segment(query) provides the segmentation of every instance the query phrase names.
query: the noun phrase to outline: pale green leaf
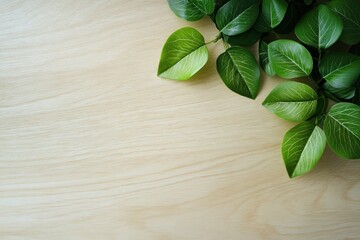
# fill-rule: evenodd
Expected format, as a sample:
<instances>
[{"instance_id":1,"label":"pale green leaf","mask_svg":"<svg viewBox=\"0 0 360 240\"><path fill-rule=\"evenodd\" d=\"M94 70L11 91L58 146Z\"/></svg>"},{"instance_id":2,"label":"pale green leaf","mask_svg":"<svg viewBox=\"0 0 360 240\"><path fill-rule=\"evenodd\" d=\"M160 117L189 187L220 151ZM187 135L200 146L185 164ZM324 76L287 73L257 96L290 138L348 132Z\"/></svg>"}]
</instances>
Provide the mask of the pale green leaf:
<instances>
[{"instance_id":1,"label":"pale green leaf","mask_svg":"<svg viewBox=\"0 0 360 240\"><path fill-rule=\"evenodd\" d=\"M215 4L214 0L168 0L169 5L172 11L179 17L185 19L189 21L195 21L200 19L207 15L211 14L214 10Z\"/></svg>"},{"instance_id":2,"label":"pale green leaf","mask_svg":"<svg viewBox=\"0 0 360 240\"><path fill-rule=\"evenodd\" d=\"M205 65L208 59L208 50L204 42L204 38L196 29L188 27L184 27L171 34L167 40L163 48L159 65L158 70L158 76L163 78L177 80L186 80L193 76L197 72Z\"/></svg>"},{"instance_id":3,"label":"pale green leaf","mask_svg":"<svg viewBox=\"0 0 360 240\"><path fill-rule=\"evenodd\" d=\"M335 43L339 38L341 34L343 29L343 25L342 21L339 16L324 5L321 4L312 10L307 13L302 17L298 23L295 28L295 33L298 38L304 43L311 46L324 49L329 47Z\"/></svg>"},{"instance_id":4,"label":"pale green leaf","mask_svg":"<svg viewBox=\"0 0 360 240\"><path fill-rule=\"evenodd\" d=\"M265 21L273 28L280 24L284 17L288 6L288 3L284 0L263 0L262 3L262 13L264 16Z\"/></svg>"},{"instance_id":5,"label":"pale green leaf","mask_svg":"<svg viewBox=\"0 0 360 240\"><path fill-rule=\"evenodd\" d=\"M350 53L342 52L331 52L333 53L326 54L321 60L319 64L319 72L328 83L332 86L336 88L346 88L352 86L357 80L360 76L360 57L356 55Z\"/></svg>"},{"instance_id":6,"label":"pale green leaf","mask_svg":"<svg viewBox=\"0 0 360 240\"><path fill-rule=\"evenodd\" d=\"M350 103L336 103L330 110L325 119L324 124L324 131L326 135L328 143L331 149L338 155L345 158L352 159L356 159L360 158L360 106Z\"/></svg>"},{"instance_id":7,"label":"pale green leaf","mask_svg":"<svg viewBox=\"0 0 360 240\"><path fill-rule=\"evenodd\" d=\"M236 46L227 49L224 53L219 56L217 60L217 68L218 72L226 86L233 91L239 94L250 98L255 99L257 95L259 87L260 76L260 72L259 67L252 53L248 49L241 47Z\"/></svg>"},{"instance_id":8,"label":"pale green leaf","mask_svg":"<svg viewBox=\"0 0 360 240\"><path fill-rule=\"evenodd\" d=\"M323 154L326 146L326 137L322 129L317 126L313 123L307 122L303 122L294 127L287 132L284 137L282 144L282 154L283 158L289 177L291 178L305 174L312 170L318 162Z\"/></svg>"},{"instance_id":9,"label":"pale green leaf","mask_svg":"<svg viewBox=\"0 0 360 240\"><path fill-rule=\"evenodd\" d=\"M257 18L259 9L257 0L240 1L236 0L231 0L219 9L216 16L216 23L221 32L225 34L230 36L239 34L244 32L251 28L254 24Z\"/></svg>"},{"instance_id":10,"label":"pale green leaf","mask_svg":"<svg viewBox=\"0 0 360 240\"><path fill-rule=\"evenodd\" d=\"M268 50L269 60L274 70L277 75L283 78L294 78L298 77L307 76L311 73L313 67L313 63L312 56L306 48L300 44L292 40L287 40L278 40L271 42L268 46Z\"/></svg>"},{"instance_id":11,"label":"pale green leaf","mask_svg":"<svg viewBox=\"0 0 360 240\"><path fill-rule=\"evenodd\" d=\"M318 97L316 93L312 88L305 84L297 82L289 81L280 84L274 88L263 102L263 106L278 116L284 119L297 122L305 121L314 115L317 109L317 103Z\"/></svg>"}]
</instances>

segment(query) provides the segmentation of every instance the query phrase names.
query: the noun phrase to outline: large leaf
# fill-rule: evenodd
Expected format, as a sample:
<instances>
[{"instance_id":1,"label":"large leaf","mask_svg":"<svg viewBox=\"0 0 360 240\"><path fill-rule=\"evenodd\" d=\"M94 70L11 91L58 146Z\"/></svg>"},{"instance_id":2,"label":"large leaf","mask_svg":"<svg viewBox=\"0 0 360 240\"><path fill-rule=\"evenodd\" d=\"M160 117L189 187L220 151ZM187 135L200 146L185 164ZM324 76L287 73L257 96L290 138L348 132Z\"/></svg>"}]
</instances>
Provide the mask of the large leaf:
<instances>
[{"instance_id":1,"label":"large leaf","mask_svg":"<svg viewBox=\"0 0 360 240\"><path fill-rule=\"evenodd\" d=\"M339 16L324 5L319 5L314 9L307 13L302 17L298 23L295 28L295 33L298 38L304 43L311 46L324 49L329 47L335 43L339 38L341 34L343 29L343 25L342 21Z\"/></svg>"},{"instance_id":2,"label":"large leaf","mask_svg":"<svg viewBox=\"0 0 360 240\"><path fill-rule=\"evenodd\" d=\"M345 88L336 88L332 86L327 82L325 84L324 82L323 88L329 93L339 99L345 99L345 100L353 98L355 96L355 92L356 88L353 86Z\"/></svg>"},{"instance_id":3,"label":"large leaf","mask_svg":"<svg viewBox=\"0 0 360 240\"><path fill-rule=\"evenodd\" d=\"M284 0L263 0L262 3L262 12L264 16L266 22L273 28L280 24L284 17L288 6L288 3Z\"/></svg>"},{"instance_id":4,"label":"large leaf","mask_svg":"<svg viewBox=\"0 0 360 240\"><path fill-rule=\"evenodd\" d=\"M274 70L277 75L283 78L294 78L298 77L307 76L311 73L313 66L313 61L311 55L305 47L298 43L292 40L277 40L272 42L268 46L268 50L269 60Z\"/></svg>"},{"instance_id":5,"label":"large leaf","mask_svg":"<svg viewBox=\"0 0 360 240\"><path fill-rule=\"evenodd\" d=\"M257 18L259 9L258 6L258 1L256 0L241 1L237 0L231 0L220 8L216 16L216 23L221 32L225 34L230 36L239 34L244 32L251 28L255 22Z\"/></svg>"},{"instance_id":6,"label":"large leaf","mask_svg":"<svg viewBox=\"0 0 360 240\"><path fill-rule=\"evenodd\" d=\"M289 177L292 178L307 173L313 169L320 159L325 149L326 145L326 137L322 129L317 126L313 123L307 122L303 122L294 127L287 132L284 137L282 144L282 154L283 158Z\"/></svg>"},{"instance_id":7,"label":"large leaf","mask_svg":"<svg viewBox=\"0 0 360 240\"><path fill-rule=\"evenodd\" d=\"M228 36L227 42L232 46L250 46L254 44L260 39L261 33L253 29L249 29L249 30L243 33L236 35L232 36Z\"/></svg>"},{"instance_id":8,"label":"large leaf","mask_svg":"<svg viewBox=\"0 0 360 240\"><path fill-rule=\"evenodd\" d=\"M325 119L324 124L324 131L326 135L328 143L333 151L338 155L345 158L351 159L355 159L360 158L360 106L350 103L336 103L330 110Z\"/></svg>"},{"instance_id":9,"label":"large leaf","mask_svg":"<svg viewBox=\"0 0 360 240\"><path fill-rule=\"evenodd\" d=\"M211 14L214 10L215 4L214 0L168 0L169 5L172 11L179 17L185 19L189 21L195 21L200 19L206 15L207 15Z\"/></svg>"},{"instance_id":10,"label":"large leaf","mask_svg":"<svg viewBox=\"0 0 360 240\"><path fill-rule=\"evenodd\" d=\"M262 68L266 73L267 75L274 76L275 74L275 72L269 62L268 53L268 44L263 40L261 40L259 44L259 61Z\"/></svg>"},{"instance_id":11,"label":"large leaf","mask_svg":"<svg viewBox=\"0 0 360 240\"><path fill-rule=\"evenodd\" d=\"M308 119L313 116L316 111L317 107L317 101L318 97L316 93L312 88L305 84L297 82L289 81L281 84L274 88L267 97L262 104L269 110L278 116L284 119L297 122L303 121Z\"/></svg>"},{"instance_id":12,"label":"large leaf","mask_svg":"<svg viewBox=\"0 0 360 240\"><path fill-rule=\"evenodd\" d=\"M193 76L197 72L205 65L208 59L208 50L206 46L204 41L204 37L195 29L188 27L184 27L171 34L167 40L163 48L159 65L158 70L158 76L163 78L177 80L186 80Z\"/></svg>"},{"instance_id":13,"label":"large leaf","mask_svg":"<svg viewBox=\"0 0 360 240\"><path fill-rule=\"evenodd\" d=\"M260 77L260 72L259 67L252 53L248 49L241 47L236 46L229 48L222 54L218 57L217 62L217 70L222 79L227 87L233 91L241 95L254 99L256 98L258 92Z\"/></svg>"},{"instance_id":14,"label":"large leaf","mask_svg":"<svg viewBox=\"0 0 360 240\"><path fill-rule=\"evenodd\" d=\"M319 72L327 82L331 85L336 88L346 88L352 86L357 80L360 76L360 57L356 55L350 53L342 52L333 52L324 56L321 60L319 64Z\"/></svg>"},{"instance_id":15,"label":"large leaf","mask_svg":"<svg viewBox=\"0 0 360 240\"><path fill-rule=\"evenodd\" d=\"M356 43L360 42L360 2L357 0L332 0L326 5L339 15L342 19L344 27L340 40L350 45L356 44Z\"/></svg>"}]
</instances>

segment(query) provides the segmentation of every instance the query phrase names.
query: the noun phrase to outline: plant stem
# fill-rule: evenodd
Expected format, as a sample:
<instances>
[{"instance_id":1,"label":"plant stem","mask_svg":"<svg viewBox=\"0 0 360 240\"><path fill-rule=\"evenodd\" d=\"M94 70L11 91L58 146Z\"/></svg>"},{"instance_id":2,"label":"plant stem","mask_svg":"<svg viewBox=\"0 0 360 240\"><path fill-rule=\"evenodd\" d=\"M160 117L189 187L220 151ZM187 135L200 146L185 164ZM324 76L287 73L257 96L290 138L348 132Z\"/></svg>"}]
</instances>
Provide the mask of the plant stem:
<instances>
[{"instance_id":1,"label":"plant stem","mask_svg":"<svg viewBox=\"0 0 360 240\"><path fill-rule=\"evenodd\" d=\"M205 43L207 45L212 43L216 43L218 40L222 38L221 35L221 33L219 33L216 37L216 38L210 41Z\"/></svg>"}]
</instances>

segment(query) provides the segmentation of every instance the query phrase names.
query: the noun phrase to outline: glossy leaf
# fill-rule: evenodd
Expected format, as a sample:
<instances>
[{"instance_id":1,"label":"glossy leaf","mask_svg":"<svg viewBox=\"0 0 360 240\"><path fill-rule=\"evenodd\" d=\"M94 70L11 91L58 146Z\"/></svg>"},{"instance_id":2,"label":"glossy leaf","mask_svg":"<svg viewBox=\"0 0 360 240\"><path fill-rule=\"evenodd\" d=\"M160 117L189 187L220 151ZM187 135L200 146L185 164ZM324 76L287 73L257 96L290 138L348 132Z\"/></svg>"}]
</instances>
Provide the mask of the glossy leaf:
<instances>
[{"instance_id":1,"label":"glossy leaf","mask_svg":"<svg viewBox=\"0 0 360 240\"><path fill-rule=\"evenodd\" d=\"M339 16L324 5L320 5L315 8L303 16L298 23L295 28L295 33L298 38L304 43L311 46L324 49L329 47L335 43L339 38L342 32L343 27L342 21Z\"/></svg>"},{"instance_id":2,"label":"glossy leaf","mask_svg":"<svg viewBox=\"0 0 360 240\"><path fill-rule=\"evenodd\" d=\"M261 40L259 44L259 59L260 65L264 71L265 71L267 75L274 76L275 74L275 72L270 64L268 56L268 45L265 41Z\"/></svg>"},{"instance_id":3,"label":"glossy leaf","mask_svg":"<svg viewBox=\"0 0 360 240\"><path fill-rule=\"evenodd\" d=\"M322 156L326 146L326 137L322 129L317 126L313 123L307 122L303 122L294 127L287 132L284 137L282 144L282 154L283 158L289 177L291 178L305 174L312 170L318 162Z\"/></svg>"},{"instance_id":4,"label":"glossy leaf","mask_svg":"<svg viewBox=\"0 0 360 240\"><path fill-rule=\"evenodd\" d=\"M356 55L350 53L342 52L333 52L324 56L321 60L319 64L319 72L328 83L332 86L336 88L346 88L352 86L357 80L360 76L360 57Z\"/></svg>"},{"instance_id":5,"label":"glossy leaf","mask_svg":"<svg viewBox=\"0 0 360 240\"><path fill-rule=\"evenodd\" d=\"M323 85L324 90L325 90L332 95L339 99L345 99L345 100L353 98L355 96L355 92L356 88L353 86L345 88L336 88L332 86L327 82Z\"/></svg>"},{"instance_id":6,"label":"glossy leaf","mask_svg":"<svg viewBox=\"0 0 360 240\"><path fill-rule=\"evenodd\" d=\"M211 14L214 10L215 4L214 0L168 0L168 3L172 11L179 17L189 21L195 21L200 19L207 15Z\"/></svg>"},{"instance_id":7,"label":"glossy leaf","mask_svg":"<svg viewBox=\"0 0 360 240\"><path fill-rule=\"evenodd\" d=\"M220 76L227 87L233 91L243 96L253 99L255 99L257 95L259 87L260 76L260 72L259 67L252 53L248 49L241 47L236 46L227 49L224 53L219 56L217 60L217 70Z\"/></svg>"},{"instance_id":8,"label":"glossy leaf","mask_svg":"<svg viewBox=\"0 0 360 240\"><path fill-rule=\"evenodd\" d=\"M281 77L289 79L298 77L307 76L311 73L313 66L313 61L311 55L305 47L298 43L292 40L278 40L271 42L268 46L268 50L269 60L276 74Z\"/></svg>"},{"instance_id":9,"label":"glossy leaf","mask_svg":"<svg viewBox=\"0 0 360 240\"><path fill-rule=\"evenodd\" d=\"M317 101L318 97L316 93L312 88L305 84L297 82L289 81L281 84L274 88L263 102L263 106L278 116L284 119L297 122L304 121L308 119L313 116L316 111L317 107Z\"/></svg>"},{"instance_id":10,"label":"glossy leaf","mask_svg":"<svg viewBox=\"0 0 360 240\"><path fill-rule=\"evenodd\" d=\"M241 34L240 34L232 36L228 36L227 42L232 46L250 46L254 44L260 39L261 33L253 29L251 29Z\"/></svg>"},{"instance_id":11,"label":"glossy leaf","mask_svg":"<svg viewBox=\"0 0 360 240\"><path fill-rule=\"evenodd\" d=\"M244 32L251 28L254 24L257 18L259 9L258 8L258 1L256 0L241 1L235 0L231 0L220 8L216 16L216 23L221 32L225 34L230 36L239 34Z\"/></svg>"},{"instance_id":12,"label":"glossy leaf","mask_svg":"<svg viewBox=\"0 0 360 240\"><path fill-rule=\"evenodd\" d=\"M360 2L357 0L332 0L326 5L339 15L342 19L344 27L343 31L341 35L340 40L350 45L352 45L360 42Z\"/></svg>"},{"instance_id":13,"label":"glossy leaf","mask_svg":"<svg viewBox=\"0 0 360 240\"><path fill-rule=\"evenodd\" d=\"M262 13L264 16L265 21L273 28L280 24L284 17L288 6L288 3L284 0L263 0L262 3Z\"/></svg>"},{"instance_id":14,"label":"glossy leaf","mask_svg":"<svg viewBox=\"0 0 360 240\"><path fill-rule=\"evenodd\" d=\"M325 119L324 124L324 131L326 135L328 143L331 149L338 155L345 158L352 159L356 159L360 158L360 106L350 103L336 103L330 110Z\"/></svg>"},{"instance_id":15,"label":"glossy leaf","mask_svg":"<svg viewBox=\"0 0 360 240\"><path fill-rule=\"evenodd\" d=\"M189 27L185 27L178 30L171 35L167 40L163 48L159 65L158 70L158 76L163 78L177 80L186 80L193 76L197 72L205 65L208 59L208 50L206 46L204 41L204 37L195 29Z\"/></svg>"}]
</instances>

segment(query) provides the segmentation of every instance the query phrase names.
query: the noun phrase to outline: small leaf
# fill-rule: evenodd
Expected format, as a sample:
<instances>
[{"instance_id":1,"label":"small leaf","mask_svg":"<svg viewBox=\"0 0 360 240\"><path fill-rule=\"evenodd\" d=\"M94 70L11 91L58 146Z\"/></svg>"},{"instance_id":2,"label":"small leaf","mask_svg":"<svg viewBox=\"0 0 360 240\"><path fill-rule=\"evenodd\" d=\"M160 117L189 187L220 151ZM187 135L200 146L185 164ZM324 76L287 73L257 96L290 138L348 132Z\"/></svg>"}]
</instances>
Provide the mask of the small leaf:
<instances>
[{"instance_id":1,"label":"small leaf","mask_svg":"<svg viewBox=\"0 0 360 240\"><path fill-rule=\"evenodd\" d=\"M261 40L259 44L259 61L262 68L266 73L267 75L274 76L275 74L275 72L269 62L268 53L268 45L265 41Z\"/></svg>"},{"instance_id":2,"label":"small leaf","mask_svg":"<svg viewBox=\"0 0 360 240\"><path fill-rule=\"evenodd\" d=\"M276 74L281 77L289 79L292 78L307 76L311 73L313 66L313 61L310 53L305 47L298 43L292 40L287 40L278 40L271 42L268 46L268 50L269 60Z\"/></svg>"},{"instance_id":3,"label":"small leaf","mask_svg":"<svg viewBox=\"0 0 360 240\"><path fill-rule=\"evenodd\" d=\"M240 34L232 36L229 36L227 42L232 46L250 46L254 44L260 39L261 33L260 33L253 29L252 29Z\"/></svg>"},{"instance_id":4,"label":"small leaf","mask_svg":"<svg viewBox=\"0 0 360 240\"><path fill-rule=\"evenodd\" d=\"M327 5L330 9L338 14L342 19L344 27L343 31L341 35L340 40L350 45L353 45L360 42L360 2L357 0L331 0Z\"/></svg>"},{"instance_id":5,"label":"small leaf","mask_svg":"<svg viewBox=\"0 0 360 240\"><path fill-rule=\"evenodd\" d=\"M312 10L307 13L302 17L298 23L295 28L295 33L298 38L304 43L311 46L324 49L329 47L335 43L339 38L342 32L343 28L342 21L339 16L324 5L321 4Z\"/></svg>"},{"instance_id":6,"label":"small leaf","mask_svg":"<svg viewBox=\"0 0 360 240\"><path fill-rule=\"evenodd\" d=\"M260 72L259 67L252 53L248 49L241 47L235 46L229 48L222 54L218 57L217 62L217 69L220 76L227 87L233 91L241 95L252 99L256 98L258 92L260 77Z\"/></svg>"},{"instance_id":7,"label":"small leaf","mask_svg":"<svg viewBox=\"0 0 360 240\"><path fill-rule=\"evenodd\" d=\"M186 80L193 76L197 72L205 65L208 59L208 50L205 44L203 36L196 29L188 27L184 27L174 32L167 40L163 48L159 65L158 70L158 76L163 78L177 80Z\"/></svg>"},{"instance_id":8,"label":"small leaf","mask_svg":"<svg viewBox=\"0 0 360 240\"><path fill-rule=\"evenodd\" d=\"M282 154L283 158L289 177L291 178L305 174L309 172L313 169L320 159L325 149L326 145L326 137L322 129L317 126L313 123L307 122L303 122L294 127L287 132L284 137L282 144Z\"/></svg>"},{"instance_id":9,"label":"small leaf","mask_svg":"<svg viewBox=\"0 0 360 240\"><path fill-rule=\"evenodd\" d=\"M342 52L333 52L324 56L321 60L319 64L319 72L328 83L332 86L336 88L346 88L352 86L357 80L360 76L360 57L356 55L350 53Z\"/></svg>"},{"instance_id":10,"label":"small leaf","mask_svg":"<svg viewBox=\"0 0 360 240\"><path fill-rule=\"evenodd\" d=\"M336 98L341 99L345 99L345 100L353 98L355 96L355 92L356 88L353 86L345 88L338 88L332 87L327 81L323 86L324 90L325 90L336 97Z\"/></svg>"},{"instance_id":11,"label":"small leaf","mask_svg":"<svg viewBox=\"0 0 360 240\"><path fill-rule=\"evenodd\" d=\"M258 8L258 4L257 0L240 1L236 0L231 0L220 8L216 16L216 23L221 32L225 34L230 36L239 34L244 32L251 28L255 22L257 18L259 9Z\"/></svg>"},{"instance_id":12,"label":"small leaf","mask_svg":"<svg viewBox=\"0 0 360 240\"><path fill-rule=\"evenodd\" d=\"M172 11L179 17L189 21L195 21L200 19L207 15L211 14L214 10L215 4L214 0L168 0L168 3Z\"/></svg>"},{"instance_id":13,"label":"small leaf","mask_svg":"<svg viewBox=\"0 0 360 240\"><path fill-rule=\"evenodd\" d=\"M262 104L270 111L282 118L288 120L298 122L304 121L308 119L313 116L317 109L317 101L318 97L316 93L312 88L305 84L297 82L290 81L282 83L273 89L267 97Z\"/></svg>"},{"instance_id":14,"label":"small leaf","mask_svg":"<svg viewBox=\"0 0 360 240\"><path fill-rule=\"evenodd\" d=\"M360 106L350 103L336 103L330 110L325 119L324 124L324 131L326 135L328 143L331 149L338 155L345 158L351 159L355 159L360 158Z\"/></svg>"},{"instance_id":15,"label":"small leaf","mask_svg":"<svg viewBox=\"0 0 360 240\"><path fill-rule=\"evenodd\" d=\"M264 16L266 22L273 28L280 24L284 17L288 6L288 3L284 0L263 0L262 3L262 12Z\"/></svg>"}]
</instances>

